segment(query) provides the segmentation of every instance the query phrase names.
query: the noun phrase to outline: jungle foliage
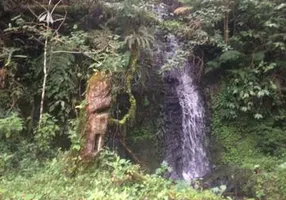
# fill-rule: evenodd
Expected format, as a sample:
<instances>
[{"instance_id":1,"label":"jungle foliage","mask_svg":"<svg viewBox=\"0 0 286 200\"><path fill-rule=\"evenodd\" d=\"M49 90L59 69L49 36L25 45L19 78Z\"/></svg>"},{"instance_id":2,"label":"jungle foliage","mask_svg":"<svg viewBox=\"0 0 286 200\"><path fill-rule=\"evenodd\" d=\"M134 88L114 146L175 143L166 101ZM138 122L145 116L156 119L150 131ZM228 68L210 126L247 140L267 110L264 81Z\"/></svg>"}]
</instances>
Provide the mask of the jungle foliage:
<instances>
[{"instance_id":1,"label":"jungle foliage","mask_svg":"<svg viewBox=\"0 0 286 200\"><path fill-rule=\"evenodd\" d=\"M54 1L45 1L1 0L0 5L0 186L0 198L17 199L112 199L221 199L208 192L195 191L183 183L174 183L161 177L160 170L168 170L165 165L152 175L146 175L135 165L107 151L103 152L95 163L84 164L78 156L84 143L80 135L83 125L86 105L85 92L89 78L97 71L103 71L112 74L113 88L112 86L111 132L125 143L135 147L138 142L144 147L144 141L153 142L157 149L160 145L160 95L154 89L160 90L160 86L150 85L149 78L154 77L152 55L156 27L167 33L172 33L185 43L183 55L200 56L205 66L197 72L198 79L205 88L211 111L212 134L215 139L212 146L216 146L218 153L214 154L213 162L218 165L225 164L254 170L255 199L286 199L286 175L285 171L286 145L286 112L285 108L286 74L286 3L282 0L165 0L161 1L123 0L112 0ZM162 2L167 3L170 14L167 20L160 21L152 9L153 5ZM151 123L145 121L141 123L140 118L149 118ZM173 62L179 62L177 57Z\"/></svg>"},{"instance_id":2,"label":"jungle foliage","mask_svg":"<svg viewBox=\"0 0 286 200\"><path fill-rule=\"evenodd\" d=\"M46 163L42 166L30 160L29 162L33 163L28 169L15 173L11 173L9 178L1 180L0 193L0 198L25 199L102 199L106 200L111 199L121 200L128 199L182 199L205 200L220 200L222 198L208 191L197 191L183 182L179 182L175 183L169 180L162 178L162 174L169 168L163 164L154 174L150 175L144 174L138 165L132 165L130 161L121 158L113 153L104 150L96 161L90 166L82 166L78 168L76 174L72 173L74 170L71 164L70 157L61 153L58 157Z\"/></svg>"}]
</instances>

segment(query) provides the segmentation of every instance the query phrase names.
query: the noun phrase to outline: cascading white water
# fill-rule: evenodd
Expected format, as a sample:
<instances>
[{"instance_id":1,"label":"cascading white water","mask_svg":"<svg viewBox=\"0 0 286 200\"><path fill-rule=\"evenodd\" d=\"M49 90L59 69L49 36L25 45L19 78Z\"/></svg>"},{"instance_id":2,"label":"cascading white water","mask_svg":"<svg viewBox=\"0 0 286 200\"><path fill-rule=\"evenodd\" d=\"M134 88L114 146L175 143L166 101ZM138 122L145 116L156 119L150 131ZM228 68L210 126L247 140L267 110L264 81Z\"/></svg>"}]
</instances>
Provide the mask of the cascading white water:
<instances>
[{"instance_id":1,"label":"cascading white water","mask_svg":"<svg viewBox=\"0 0 286 200\"><path fill-rule=\"evenodd\" d=\"M158 45L158 62L161 66L161 71L163 71L163 77L165 80L165 107L164 111L165 119L165 129L166 159L173 171L169 176L176 179L182 178L189 182L197 178L202 177L210 171L210 165L206 148L206 119L203 101L198 90L198 86L193 79L192 74L194 66L188 62L187 56L181 56L179 52L183 52L181 48L183 44L179 42L175 35L169 33L163 36L164 40ZM166 9L164 9L164 5L161 4L154 10L162 21L166 16Z\"/></svg>"},{"instance_id":2,"label":"cascading white water","mask_svg":"<svg viewBox=\"0 0 286 200\"><path fill-rule=\"evenodd\" d=\"M197 86L192 79L190 75L190 71L192 66L186 64L181 70L180 68L176 77L178 79L179 83L176 88L177 93L179 101L182 111L182 131L181 135L182 141L182 156L183 162L182 171L182 175L185 180L190 181L196 178L203 177L210 170L208 157L206 151L206 145L204 144L206 140L205 133L206 129L205 116L205 109L199 94L197 90Z\"/></svg>"}]
</instances>

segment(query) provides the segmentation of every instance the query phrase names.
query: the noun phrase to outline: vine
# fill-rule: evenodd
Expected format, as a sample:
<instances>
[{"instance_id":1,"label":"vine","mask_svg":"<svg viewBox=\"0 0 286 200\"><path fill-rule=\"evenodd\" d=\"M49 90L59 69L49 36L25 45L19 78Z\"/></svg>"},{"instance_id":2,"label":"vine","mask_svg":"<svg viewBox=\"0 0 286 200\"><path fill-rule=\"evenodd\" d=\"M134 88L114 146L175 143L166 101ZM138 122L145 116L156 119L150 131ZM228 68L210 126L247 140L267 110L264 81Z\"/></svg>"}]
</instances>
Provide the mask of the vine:
<instances>
[{"instance_id":1,"label":"vine","mask_svg":"<svg viewBox=\"0 0 286 200\"><path fill-rule=\"evenodd\" d=\"M110 119L111 124L116 124L121 126L125 125L128 120L131 120L135 118L136 108L136 100L133 94L132 93L132 81L137 68L137 63L139 55L138 48L137 46L131 49L131 55L129 60L128 69L126 75L126 91L129 96L129 99L130 107L128 111L120 120L112 118L111 121Z\"/></svg>"}]
</instances>

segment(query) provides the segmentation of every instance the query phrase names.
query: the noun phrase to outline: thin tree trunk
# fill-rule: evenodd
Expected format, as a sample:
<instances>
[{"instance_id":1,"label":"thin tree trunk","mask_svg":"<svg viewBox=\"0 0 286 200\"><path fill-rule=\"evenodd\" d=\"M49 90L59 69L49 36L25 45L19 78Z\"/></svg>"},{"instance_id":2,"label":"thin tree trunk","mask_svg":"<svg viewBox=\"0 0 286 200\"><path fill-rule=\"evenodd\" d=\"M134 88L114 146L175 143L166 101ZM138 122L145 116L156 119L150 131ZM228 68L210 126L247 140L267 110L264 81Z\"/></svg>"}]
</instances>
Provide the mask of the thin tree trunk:
<instances>
[{"instance_id":1,"label":"thin tree trunk","mask_svg":"<svg viewBox=\"0 0 286 200\"><path fill-rule=\"evenodd\" d=\"M44 60L43 67L44 77L42 87L41 101L40 106L40 113L39 122L39 126L40 128L41 124L43 116L43 111L45 95L46 86L47 76L47 59L48 43L48 35L45 36L44 53ZM49 28L49 20L47 17L46 34L48 34ZM48 9L47 13L48 11L49 13L49 9L51 4L51 0L49 0Z\"/></svg>"},{"instance_id":2,"label":"thin tree trunk","mask_svg":"<svg viewBox=\"0 0 286 200\"><path fill-rule=\"evenodd\" d=\"M43 67L44 77L42 87L41 101L40 106L40 110L39 125L40 127L42 119L43 115L43 111L44 103L45 93L47 77L47 53L48 43L48 39L47 35L45 39L44 52L44 60ZM48 30L48 26L47 24L47 28Z\"/></svg>"},{"instance_id":3,"label":"thin tree trunk","mask_svg":"<svg viewBox=\"0 0 286 200\"><path fill-rule=\"evenodd\" d=\"M224 39L226 44L230 43L229 42L229 12L227 11L225 11L224 16Z\"/></svg>"}]
</instances>

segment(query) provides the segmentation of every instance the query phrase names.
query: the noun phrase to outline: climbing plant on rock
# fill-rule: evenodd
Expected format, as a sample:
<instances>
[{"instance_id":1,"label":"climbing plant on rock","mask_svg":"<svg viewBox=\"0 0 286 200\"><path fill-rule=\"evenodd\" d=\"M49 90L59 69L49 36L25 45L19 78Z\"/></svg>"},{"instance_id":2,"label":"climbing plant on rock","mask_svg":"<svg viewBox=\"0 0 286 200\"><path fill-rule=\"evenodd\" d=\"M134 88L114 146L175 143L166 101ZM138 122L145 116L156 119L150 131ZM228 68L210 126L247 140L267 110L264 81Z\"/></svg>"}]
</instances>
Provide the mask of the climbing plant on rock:
<instances>
[{"instance_id":1,"label":"climbing plant on rock","mask_svg":"<svg viewBox=\"0 0 286 200\"><path fill-rule=\"evenodd\" d=\"M125 87L126 92L129 96L129 99L130 107L128 111L121 120L112 119L111 121L116 124L123 125L129 120L131 120L135 118L136 106L136 100L133 94L132 93L132 81L136 72L137 68L137 62L139 57L140 49L143 48L149 48L151 43L154 39L152 35L149 34L147 29L143 27L141 27L136 31L132 31L134 32L125 38L125 42L128 47L130 51L130 56L129 61L126 72L126 83Z\"/></svg>"}]
</instances>

